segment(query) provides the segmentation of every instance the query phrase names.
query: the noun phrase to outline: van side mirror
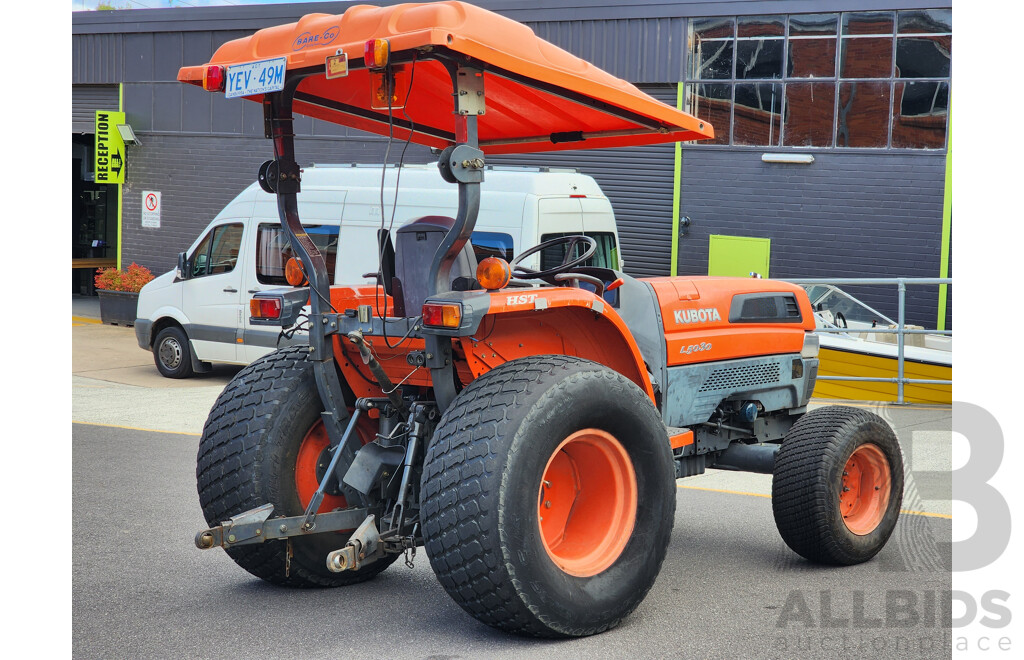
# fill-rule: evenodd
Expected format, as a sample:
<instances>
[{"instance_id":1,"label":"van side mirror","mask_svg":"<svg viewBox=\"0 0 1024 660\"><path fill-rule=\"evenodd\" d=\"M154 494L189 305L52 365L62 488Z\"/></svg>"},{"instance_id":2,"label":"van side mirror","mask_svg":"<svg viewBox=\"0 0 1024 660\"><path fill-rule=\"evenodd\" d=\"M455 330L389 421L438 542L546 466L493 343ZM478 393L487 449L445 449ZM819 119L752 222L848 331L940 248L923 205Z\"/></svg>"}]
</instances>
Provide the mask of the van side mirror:
<instances>
[{"instance_id":1,"label":"van side mirror","mask_svg":"<svg viewBox=\"0 0 1024 660\"><path fill-rule=\"evenodd\" d=\"M186 266L187 262L187 253L183 251L178 254L176 272L176 279L181 280L187 279L187 270Z\"/></svg>"}]
</instances>

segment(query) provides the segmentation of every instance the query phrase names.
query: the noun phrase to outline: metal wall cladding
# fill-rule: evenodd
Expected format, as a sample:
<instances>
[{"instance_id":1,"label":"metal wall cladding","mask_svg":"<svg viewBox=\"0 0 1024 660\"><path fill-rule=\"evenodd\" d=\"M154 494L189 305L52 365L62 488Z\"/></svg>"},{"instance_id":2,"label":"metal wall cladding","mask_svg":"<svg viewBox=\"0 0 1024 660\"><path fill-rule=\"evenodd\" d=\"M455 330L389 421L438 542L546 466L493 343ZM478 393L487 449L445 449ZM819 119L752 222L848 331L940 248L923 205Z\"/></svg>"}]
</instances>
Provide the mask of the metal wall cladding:
<instances>
[{"instance_id":1,"label":"metal wall cladding","mask_svg":"<svg viewBox=\"0 0 1024 660\"><path fill-rule=\"evenodd\" d=\"M669 275L671 266L672 215L674 168L674 144L667 144L623 149L586 150L487 157L489 164L536 166L574 167L595 179L611 202L616 217L626 273L637 277ZM639 88L657 99L674 106L676 102L676 84L639 84Z\"/></svg>"},{"instance_id":2,"label":"metal wall cladding","mask_svg":"<svg viewBox=\"0 0 1024 660\"><path fill-rule=\"evenodd\" d=\"M679 275L707 275L709 236L715 234L771 238L770 278L776 279L807 277L936 277L939 271L944 185L945 153L815 151L813 164L764 163L760 157L764 150L717 149L683 145L680 214L692 219L686 235L679 239L678 269ZM935 328L938 286L908 286L907 299L907 322ZM841 287L893 319L897 314L896 286L845 286Z\"/></svg>"},{"instance_id":3,"label":"metal wall cladding","mask_svg":"<svg viewBox=\"0 0 1024 660\"><path fill-rule=\"evenodd\" d=\"M119 110L119 91L117 85L72 85L72 133L93 133L95 129L95 110Z\"/></svg>"}]
</instances>

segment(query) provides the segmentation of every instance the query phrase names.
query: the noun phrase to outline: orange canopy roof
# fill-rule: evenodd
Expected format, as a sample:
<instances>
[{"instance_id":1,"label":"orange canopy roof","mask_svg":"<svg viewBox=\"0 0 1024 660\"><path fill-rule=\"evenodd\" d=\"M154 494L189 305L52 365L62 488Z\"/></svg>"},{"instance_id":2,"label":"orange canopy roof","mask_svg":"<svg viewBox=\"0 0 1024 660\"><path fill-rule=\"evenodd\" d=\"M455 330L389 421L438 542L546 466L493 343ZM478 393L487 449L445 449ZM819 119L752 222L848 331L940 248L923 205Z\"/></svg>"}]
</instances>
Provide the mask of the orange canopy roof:
<instances>
[{"instance_id":1,"label":"orange canopy roof","mask_svg":"<svg viewBox=\"0 0 1024 660\"><path fill-rule=\"evenodd\" d=\"M405 140L411 127L413 142L442 148L456 141L452 78L438 58L448 58L483 69L486 110L478 119L478 140L485 153L509 153L627 146L713 138L712 125L654 99L628 83L537 37L527 26L461 1L383 6L355 5L341 15L311 14L294 23L260 30L251 36L226 43L218 49L208 64L228 66L286 56L288 71L314 72L300 83L295 94L294 112L383 135L389 134L387 110L372 110L370 74L362 65L365 42L371 39L388 39L398 69L396 89L408 95L405 108L391 112L395 138ZM326 79L325 60L342 50L348 55L350 71L346 77ZM180 68L177 80L201 86L205 65ZM261 102L262 95L246 97Z\"/></svg>"}]
</instances>

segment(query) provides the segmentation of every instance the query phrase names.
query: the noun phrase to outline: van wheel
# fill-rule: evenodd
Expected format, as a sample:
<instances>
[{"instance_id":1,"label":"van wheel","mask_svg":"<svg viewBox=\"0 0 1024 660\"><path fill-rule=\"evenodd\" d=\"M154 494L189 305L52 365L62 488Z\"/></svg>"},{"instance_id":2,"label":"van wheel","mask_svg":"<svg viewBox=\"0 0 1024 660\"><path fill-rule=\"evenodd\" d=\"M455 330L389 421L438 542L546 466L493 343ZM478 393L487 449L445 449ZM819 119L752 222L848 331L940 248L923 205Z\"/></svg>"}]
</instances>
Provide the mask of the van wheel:
<instances>
[{"instance_id":1,"label":"van wheel","mask_svg":"<svg viewBox=\"0 0 1024 660\"><path fill-rule=\"evenodd\" d=\"M447 592L463 609L483 623L510 632L537 637L576 637L595 634L612 628L639 605L655 581L668 549L676 505L675 473L665 427L647 395L631 381L604 366L575 357L550 355L521 358L501 365L471 382L454 400L439 423L425 457L421 489L424 543L432 568Z\"/></svg>"},{"instance_id":2,"label":"van wheel","mask_svg":"<svg viewBox=\"0 0 1024 660\"><path fill-rule=\"evenodd\" d=\"M188 339L184 331L179 326L168 326L159 332L154 342L153 347L154 360L157 368L162 375L169 378L185 378L193 375L190 347Z\"/></svg>"}]
</instances>

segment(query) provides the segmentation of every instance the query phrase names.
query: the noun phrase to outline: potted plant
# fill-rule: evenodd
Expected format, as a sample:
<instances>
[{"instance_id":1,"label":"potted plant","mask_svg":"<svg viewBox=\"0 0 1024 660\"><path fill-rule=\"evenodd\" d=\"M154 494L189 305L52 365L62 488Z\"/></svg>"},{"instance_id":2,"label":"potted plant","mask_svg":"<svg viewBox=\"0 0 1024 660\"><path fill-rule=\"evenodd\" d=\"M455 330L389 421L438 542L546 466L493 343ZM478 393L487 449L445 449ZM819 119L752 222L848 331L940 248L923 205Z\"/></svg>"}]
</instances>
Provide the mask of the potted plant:
<instances>
[{"instance_id":1,"label":"potted plant","mask_svg":"<svg viewBox=\"0 0 1024 660\"><path fill-rule=\"evenodd\" d=\"M101 321L106 324L133 326L137 316L137 308L139 292L143 286L155 277L150 270L133 262L127 269L107 268L99 268L95 277L95 284L100 301Z\"/></svg>"}]
</instances>

